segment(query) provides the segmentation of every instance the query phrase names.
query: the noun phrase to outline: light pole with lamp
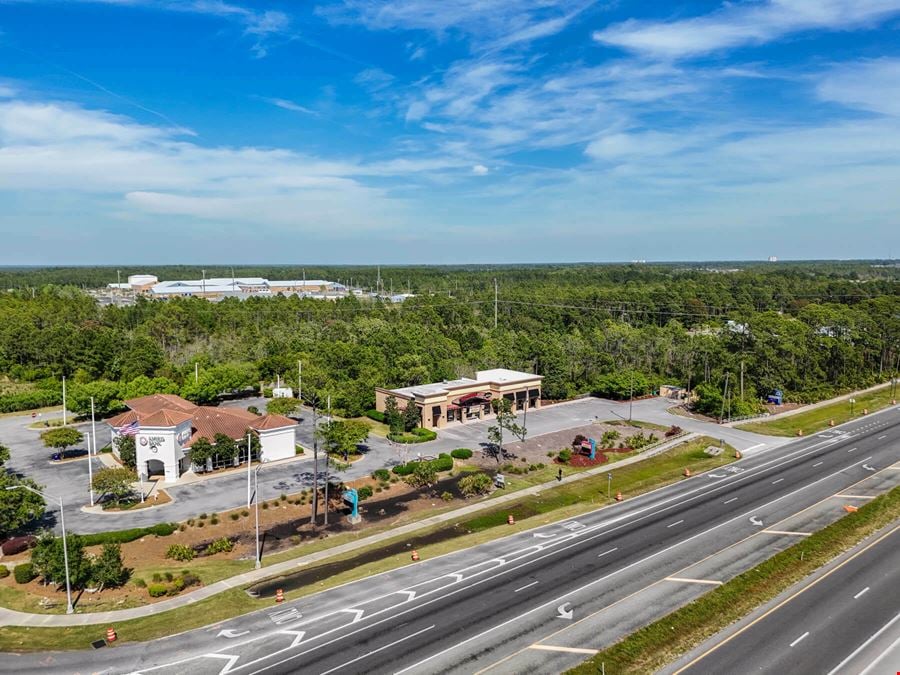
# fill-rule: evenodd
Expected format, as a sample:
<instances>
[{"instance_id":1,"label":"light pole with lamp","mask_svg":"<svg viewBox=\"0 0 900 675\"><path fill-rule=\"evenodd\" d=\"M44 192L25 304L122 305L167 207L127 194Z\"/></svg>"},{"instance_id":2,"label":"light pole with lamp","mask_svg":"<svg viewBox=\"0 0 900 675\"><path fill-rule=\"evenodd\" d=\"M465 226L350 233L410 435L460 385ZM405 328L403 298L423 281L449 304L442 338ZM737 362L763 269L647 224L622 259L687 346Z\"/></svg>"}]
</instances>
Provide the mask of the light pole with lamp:
<instances>
[{"instance_id":1,"label":"light pole with lamp","mask_svg":"<svg viewBox=\"0 0 900 675\"><path fill-rule=\"evenodd\" d=\"M59 506L63 545L65 574L66 582L67 606L66 613L71 614L75 612L72 604L67 543L64 518L64 510L62 498L57 498ZM17 485L13 486L7 486L6 490L24 489L34 493L49 501L53 501L50 497L36 489L26 485Z\"/></svg>"},{"instance_id":2,"label":"light pole with lamp","mask_svg":"<svg viewBox=\"0 0 900 675\"><path fill-rule=\"evenodd\" d=\"M258 569L261 567L261 555L259 533L259 503L258 480L258 473L263 466L261 462L254 471L254 489L253 500L255 503L255 535L256 543L255 568Z\"/></svg>"},{"instance_id":3,"label":"light pole with lamp","mask_svg":"<svg viewBox=\"0 0 900 675\"><path fill-rule=\"evenodd\" d=\"M87 444L88 456L87 460L89 476L89 484L90 506L94 507L94 497L92 471L92 442L97 443L91 432L85 432L85 436L87 437Z\"/></svg>"}]
</instances>

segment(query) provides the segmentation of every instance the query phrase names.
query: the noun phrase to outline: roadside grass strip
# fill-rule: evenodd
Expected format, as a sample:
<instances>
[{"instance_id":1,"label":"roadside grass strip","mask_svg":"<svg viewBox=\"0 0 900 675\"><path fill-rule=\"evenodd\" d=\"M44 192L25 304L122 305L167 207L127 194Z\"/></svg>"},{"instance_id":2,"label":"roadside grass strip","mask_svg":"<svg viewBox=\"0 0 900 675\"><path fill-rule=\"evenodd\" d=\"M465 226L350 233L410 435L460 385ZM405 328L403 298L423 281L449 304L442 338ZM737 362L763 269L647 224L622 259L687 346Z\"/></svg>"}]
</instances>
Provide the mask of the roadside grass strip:
<instances>
[{"instance_id":1,"label":"roadside grass strip","mask_svg":"<svg viewBox=\"0 0 900 675\"><path fill-rule=\"evenodd\" d=\"M890 492L878 497L864 506L711 591L698 599L637 631L615 644L601 651L583 664L568 671L572 675L594 675L602 670L609 675L622 675L654 672L672 662L809 575L842 553L900 517L900 488L895 488Z\"/></svg>"},{"instance_id":2,"label":"roadside grass strip","mask_svg":"<svg viewBox=\"0 0 900 675\"><path fill-rule=\"evenodd\" d=\"M305 573L320 567L325 571L337 562L365 557L374 550L398 543L426 539L448 529L460 534L435 543L415 547L425 560L477 545L551 522L561 521L615 502L615 492L620 489L628 498L683 480L682 472L686 466L695 474L734 462L734 450L728 446L717 456L711 457L703 450L718 442L708 436L690 440L660 454L614 471L611 500L607 498L607 476L603 474L546 489L538 495L522 495L521 499L494 508L455 525L447 523L418 531L329 558L315 565L303 568ZM116 622L117 645L125 642L150 640L189 630L272 606L271 598L253 599L239 587L183 607L143 618ZM61 649L85 649L105 632L106 624L66 627L0 627L0 651L16 652ZM285 594L286 600L292 600L340 585L411 564L408 553L385 555L336 574L323 574L321 580ZM515 513L516 525L507 525L507 515Z\"/></svg>"},{"instance_id":3,"label":"roadside grass strip","mask_svg":"<svg viewBox=\"0 0 900 675\"><path fill-rule=\"evenodd\" d=\"M851 405L847 400L771 421L755 421L739 425L735 428L740 430L775 436L797 436L798 429L807 435L830 428L831 419L836 425L863 417L863 410L867 410L871 413L890 406L892 399L890 385L886 385L883 388L857 396L852 407L854 413L851 417Z\"/></svg>"}]
</instances>

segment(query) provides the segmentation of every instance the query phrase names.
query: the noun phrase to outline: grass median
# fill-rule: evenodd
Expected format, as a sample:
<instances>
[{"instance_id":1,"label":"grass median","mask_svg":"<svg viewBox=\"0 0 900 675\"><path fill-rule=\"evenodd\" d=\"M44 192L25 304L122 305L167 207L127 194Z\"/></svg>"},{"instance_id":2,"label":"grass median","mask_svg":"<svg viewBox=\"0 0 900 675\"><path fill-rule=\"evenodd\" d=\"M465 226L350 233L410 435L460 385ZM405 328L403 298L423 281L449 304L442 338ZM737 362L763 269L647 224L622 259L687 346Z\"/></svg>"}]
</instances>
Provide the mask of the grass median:
<instances>
[{"instance_id":1,"label":"grass median","mask_svg":"<svg viewBox=\"0 0 900 675\"><path fill-rule=\"evenodd\" d=\"M607 498L607 478L605 473L544 490L538 495L525 495L507 504L498 505L476 515L461 518L459 523L445 523L364 547L304 569L304 573L321 568L325 572L338 563L371 556L372 551L403 542L405 553L388 555L358 565L354 564L335 574L324 574L321 580L285 594L288 601L375 574L411 564L405 544L412 542L424 560L473 546L547 523L576 516L612 502L618 489L628 498L683 479L683 470L689 467L694 474L734 462L734 452L729 446L718 456L709 456L704 449L718 442L706 436L685 442L646 460L617 469L613 466L612 500ZM144 618L114 623L119 637L117 643L149 640L188 630L257 610L273 606L271 599L252 599L241 589L233 589L187 606ZM72 627L0 627L0 651L22 651L88 648L91 641L102 638L107 624ZM435 543L421 546L413 542L441 537L441 530L454 530L450 536ZM518 522L512 526L507 525L507 516L512 512Z\"/></svg>"},{"instance_id":2,"label":"grass median","mask_svg":"<svg viewBox=\"0 0 900 675\"><path fill-rule=\"evenodd\" d=\"M830 427L831 419L838 425L863 416L864 409L871 413L891 405L892 396L890 384L880 389L855 396L855 402L852 406L853 413L851 416L851 404L846 400L775 420L750 422L735 427L740 430L775 436L798 436L798 430L802 430L804 434L811 434Z\"/></svg>"},{"instance_id":3,"label":"grass median","mask_svg":"<svg viewBox=\"0 0 900 675\"><path fill-rule=\"evenodd\" d=\"M779 553L700 598L639 630L612 646L602 651L580 666L568 671L572 675L595 675L603 670L610 675L624 675L653 672L667 665L806 577L845 551L900 517L900 488L895 488L795 545Z\"/></svg>"}]
</instances>

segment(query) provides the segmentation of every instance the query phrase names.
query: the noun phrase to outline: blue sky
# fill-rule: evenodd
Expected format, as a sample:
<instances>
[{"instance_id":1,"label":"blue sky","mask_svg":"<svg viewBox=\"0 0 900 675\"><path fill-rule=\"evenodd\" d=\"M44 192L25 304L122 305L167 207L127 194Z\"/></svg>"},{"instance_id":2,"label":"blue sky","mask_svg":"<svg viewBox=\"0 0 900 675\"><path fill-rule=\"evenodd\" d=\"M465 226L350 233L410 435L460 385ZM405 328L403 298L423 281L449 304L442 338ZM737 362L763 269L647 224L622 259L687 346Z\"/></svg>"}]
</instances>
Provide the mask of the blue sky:
<instances>
[{"instance_id":1,"label":"blue sky","mask_svg":"<svg viewBox=\"0 0 900 675\"><path fill-rule=\"evenodd\" d=\"M900 249L900 0L762 0L641 2L628 0L338 0L331 2L208 0L0 0L0 264L239 262L304 263L435 263L716 259L889 257Z\"/></svg>"}]
</instances>

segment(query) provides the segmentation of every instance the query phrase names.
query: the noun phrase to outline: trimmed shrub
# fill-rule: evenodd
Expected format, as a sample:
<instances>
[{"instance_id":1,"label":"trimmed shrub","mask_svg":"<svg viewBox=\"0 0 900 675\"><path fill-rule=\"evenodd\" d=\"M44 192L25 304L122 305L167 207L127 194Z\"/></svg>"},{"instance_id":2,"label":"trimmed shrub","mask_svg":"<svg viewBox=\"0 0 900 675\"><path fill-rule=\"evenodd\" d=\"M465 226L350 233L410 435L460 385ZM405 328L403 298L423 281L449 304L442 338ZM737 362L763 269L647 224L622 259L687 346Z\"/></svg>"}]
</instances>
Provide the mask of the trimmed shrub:
<instances>
[{"instance_id":1,"label":"trimmed shrub","mask_svg":"<svg viewBox=\"0 0 900 675\"><path fill-rule=\"evenodd\" d=\"M572 450L566 448L559 451L558 456L558 460L562 463L568 463L572 456Z\"/></svg>"},{"instance_id":2,"label":"trimmed shrub","mask_svg":"<svg viewBox=\"0 0 900 675\"><path fill-rule=\"evenodd\" d=\"M459 448L451 451L450 455L454 458L463 460L471 458L473 454L472 450L465 448Z\"/></svg>"},{"instance_id":3,"label":"trimmed shrub","mask_svg":"<svg viewBox=\"0 0 900 675\"><path fill-rule=\"evenodd\" d=\"M241 516L237 513L231 513L230 515L230 519L234 521L237 521L240 517Z\"/></svg>"},{"instance_id":4,"label":"trimmed shrub","mask_svg":"<svg viewBox=\"0 0 900 675\"><path fill-rule=\"evenodd\" d=\"M446 502L452 501L454 498L453 494L447 491L446 491L441 494L441 499Z\"/></svg>"},{"instance_id":5,"label":"trimmed shrub","mask_svg":"<svg viewBox=\"0 0 900 675\"><path fill-rule=\"evenodd\" d=\"M167 558L185 562L191 560L195 557L195 553L193 549L183 544L173 544L167 549L165 556Z\"/></svg>"},{"instance_id":6,"label":"trimmed shrub","mask_svg":"<svg viewBox=\"0 0 900 675\"><path fill-rule=\"evenodd\" d=\"M14 555L22 552L31 547L33 547L36 541L36 537L32 535L25 535L7 539L0 547L0 551L4 555Z\"/></svg>"},{"instance_id":7,"label":"trimmed shrub","mask_svg":"<svg viewBox=\"0 0 900 675\"><path fill-rule=\"evenodd\" d=\"M135 528L124 530L105 532L83 535L81 536L84 546L94 546L109 543L127 543L149 535L162 536L169 536L178 529L178 525L174 523L162 523L156 525L144 528Z\"/></svg>"},{"instance_id":8,"label":"trimmed shrub","mask_svg":"<svg viewBox=\"0 0 900 675\"><path fill-rule=\"evenodd\" d=\"M249 516L249 511L245 509L244 508L241 512L241 516L245 517Z\"/></svg>"},{"instance_id":9,"label":"trimmed shrub","mask_svg":"<svg viewBox=\"0 0 900 675\"><path fill-rule=\"evenodd\" d=\"M373 488L370 486L362 486L357 490L358 494L358 497L360 501L370 498L373 494Z\"/></svg>"},{"instance_id":10,"label":"trimmed shrub","mask_svg":"<svg viewBox=\"0 0 900 675\"><path fill-rule=\"evenodd\" d=\"M9 569L4 565L0 565L0 579L8 577L10 573Z\"/></svg>"},{"instance_id":11,"label":"trimmed shrub","mask_svg":"<svg viewBox=\"0 0 900 675\"><path fill-rule=\"evenodd\" d=\"M459 489L465 496L482 495L488 493L492 485L491 477L488 474L480 472L463 477L459 482Z\"/></svg>"},{"instance_id":12,"label":"trimmed shrub","mask_svg":"<svg viewBox=\"0 0 900 675\"><path fill-rule=\"evenodd\" d=\"M146 588L147 584L143 578L135 578L133 581L134 585L139 588Z\"/></svg>"},{"instance_id":13,"label":"trimmed shrub","mask_svg":"<svg viewBox=\"0 0 900 675\"><path fill-rule=\"evenodd\" d=\"M210 524L213 525L217 525L219 522L218 518L215 516L213 516L210 520Z\"/></svg>"},{"instance_id":14,"label":"trimmed shrub","mask_svg":"<svg viewBox=\"0 0 900 675\"><path fill-rule=\"evenodd\" d=\"M147 589L150 596L155 598L164 596L168 591L167 586L160 584L150 584Z\"/></svg>"},{"instance_id":15,"label":"trimmed shrub","mask_svg":"<svg viewBox=\"0 0 900 675\"><path fill-rule=\"evenodd\" d=\"M427 442L437 439L437 433L431 430L420 427L418 427L407 433L389 433L387 437L391 441L408 444Z\"/></svg>"},{"instance_id":16,"label":"trimmed shrub","mask_svg":"<svg viewBox=\"0 0 900 675\"><path fill-rule=\"evenodd\" d=\"M374 409L366 410L365 416L373 420L381 423L385 423L385 416L383 412L378 411Z\"/></svg>"},{"instance_id":17,"label":"trimmed shrub","mask_svg":"<svg viewBox=\"0 0 900 675\"><path fill-rule=\"evenodd\" d=\"M399 476L408 476L412 474L420 463L429 464L434 471L439 472L450 471L453 467L453 458L449 455L445 453L441 453L436 459L428 461L412 461L405 464L394 467L393 472Z\"/></svg>"},{"instance_id":18,"label":"trimmed shrub","mask_svg":"<svg viewBox=\"0 0 900 675\"><path fill-rule=\"evenodd\" d=\"M201 581L199 577L194 574L184 571L182 574L181 579L185 587L200 585Z\"/></svg>"},{"instance_id":19,"label":"trimmed shrub","mask_svg":"<svg viewBox=\"0 0 900 675\"><path fill-rule=\"evenodd\" d=\"M161 573L153 573L151 578L153 582L157 583L161 582L163 578Z\"/></svg>"},{"instance_id":20,"label":"trimmed shrub","mask_svg":"<svg viewBox=\"0 0 900 675\"><path fill-rule=\"evenodd\" d=\"M23 584L28 583L34 579L37 575L33 567L32 563L23 563L15 566L13 572L16 583Z\"/></svg>"},{"instance_id":21,"label":"trimmed shrub","mask_svg":"<svg viewBox=\"0 0 900 675\"><path fill-rule=\"evenodd\" d=\"M234 543L226 537L222 537L211 542L204 550L204 555L212 555L224 552L231 552L234 547Z\"/></svg>"},{"instance_id":22,"label":"trimmed shrub","mask_svg":"<svg viewBox=\"0 0 900 675\"><path fill-rule=\"evenodd\" d=\"M390 472L384 468L379 468L372 472L371 477L381 482L389 480L390 476Z\"/></svg>"}]
</instances>

